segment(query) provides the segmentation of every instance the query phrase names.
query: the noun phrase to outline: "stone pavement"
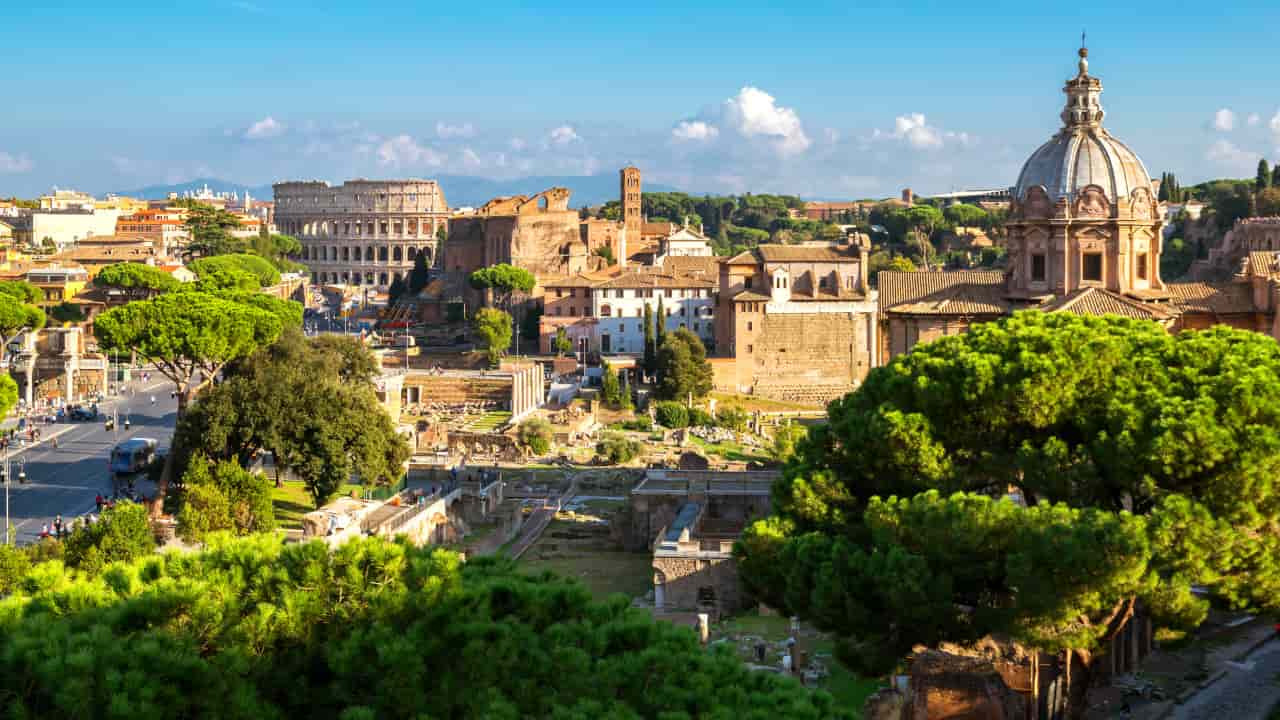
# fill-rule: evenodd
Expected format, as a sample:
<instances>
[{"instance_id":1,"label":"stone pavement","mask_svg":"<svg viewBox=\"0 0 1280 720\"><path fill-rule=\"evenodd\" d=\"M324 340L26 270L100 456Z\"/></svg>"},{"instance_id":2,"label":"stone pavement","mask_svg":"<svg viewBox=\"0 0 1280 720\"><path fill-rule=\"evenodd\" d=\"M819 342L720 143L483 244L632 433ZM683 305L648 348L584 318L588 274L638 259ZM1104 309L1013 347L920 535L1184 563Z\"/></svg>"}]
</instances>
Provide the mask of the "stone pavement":
<instances>
[{"instance_id":1,"label":"stone pavement","mask_svg":"<svg viewBox=\"0 0 1280 720\"><path fill-rule=\"evenodd\" d=\"M1169 717L1175 720L1216 720L1228 718L1235 720L1266 720L1271 710L1280 700L1280 640L1271 639L1240 661L1224 661L1223 668L1226 674L1214 683L1190 698L1186 703L1175 708Z\"/></svg>"}]
</instances>

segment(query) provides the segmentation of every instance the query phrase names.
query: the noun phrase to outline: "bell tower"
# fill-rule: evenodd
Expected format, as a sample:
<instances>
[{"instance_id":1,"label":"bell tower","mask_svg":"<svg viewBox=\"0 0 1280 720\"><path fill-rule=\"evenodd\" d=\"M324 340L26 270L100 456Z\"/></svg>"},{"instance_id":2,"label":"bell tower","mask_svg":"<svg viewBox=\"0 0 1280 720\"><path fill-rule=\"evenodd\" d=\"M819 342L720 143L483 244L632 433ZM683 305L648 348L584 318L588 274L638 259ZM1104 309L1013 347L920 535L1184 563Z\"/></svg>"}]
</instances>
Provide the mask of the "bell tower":
<instances>
[{"instance_id":1,"label":"bell tower","mask_svg":"<svg viewBox=\"0 0 1280 720\"><path fill-rule=\"evenodd\" d=\"M641 201L642 190L640 170L633 166L626 166L620 172L620 199L622 211L622 221L629 241L639 243L642 226Z\"/></svg>"}]
</instances>

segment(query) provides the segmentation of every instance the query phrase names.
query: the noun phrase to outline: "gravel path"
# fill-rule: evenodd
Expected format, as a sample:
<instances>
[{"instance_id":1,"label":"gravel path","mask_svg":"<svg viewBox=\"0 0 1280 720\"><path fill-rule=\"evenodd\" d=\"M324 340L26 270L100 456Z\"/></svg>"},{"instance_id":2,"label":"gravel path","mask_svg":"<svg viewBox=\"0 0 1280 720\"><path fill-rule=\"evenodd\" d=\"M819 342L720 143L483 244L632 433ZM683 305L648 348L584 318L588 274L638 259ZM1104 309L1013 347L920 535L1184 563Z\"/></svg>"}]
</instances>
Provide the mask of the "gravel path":
<instances>
[{"instance_id":1,"label":"gravel path","mask_svg":"<svg viewBox=\"0 0 1280 720\"><path fill-rule=\"evenodd\" d=\"M1250 654L1238 667L1228 666L1226 675L1175 710L1171 717L1175 720L1266 720L1269 711L1280 699L1280 640L1273 639Z\"/></svg>"}]
</instances>

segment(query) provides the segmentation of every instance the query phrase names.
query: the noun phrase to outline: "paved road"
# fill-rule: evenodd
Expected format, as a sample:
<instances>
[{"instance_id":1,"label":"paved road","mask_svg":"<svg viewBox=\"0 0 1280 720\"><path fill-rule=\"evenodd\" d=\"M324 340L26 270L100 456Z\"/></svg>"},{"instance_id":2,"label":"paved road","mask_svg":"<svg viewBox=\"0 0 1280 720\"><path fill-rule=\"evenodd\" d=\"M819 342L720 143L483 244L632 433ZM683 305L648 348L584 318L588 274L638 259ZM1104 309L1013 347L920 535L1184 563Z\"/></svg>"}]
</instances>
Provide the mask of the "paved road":
<instances>
[{"instance_id":1,"label":"paved road","mask_svg":"<svg viewBox=\"0 0 1280 720\"><path fill-rule=\"evenodd\" d=\"M1253 652L1242 663L1229 663L1226 675L1176 709L1171 717L1177 720L1264 720L1273 706L1280 701L1280 682L1276 681L1280 669L1280 640L1273 639Z\"/></svg>"},{"instance_id":2,"label":"paved road","mask_svg":"<svg viewBox=\"0 0 1280 720\"><path fill-rule=\"evenodd\" d=\"M155 379L154 372L151 381L145 384L139 381L130 384L135 394L107 401L99 406L100 411L109 414L113 405L118 407L120 420L116 432L107 432L102 421L41 425L42 442L32 447L17 449L10 454L13 460L24 459L28 484L11 483L9 487L9 516L19 544L26 544L37 540L43 524L51 524L58 513L67 521L95 509L96 494L111 495L112 489L107 463L110 450L115 443L133 437L154 437L161 448L168 448L176 416L177 402L169 397L170 383ZM138 491L148 495L154 492L150 485L139 483ZM126 431L123 426L127 414L132 426ZM58 448L54 448L51 439L57 434ZM149 401L151 394L157 399L154 407Z\"/></svg>"}]
</instances>

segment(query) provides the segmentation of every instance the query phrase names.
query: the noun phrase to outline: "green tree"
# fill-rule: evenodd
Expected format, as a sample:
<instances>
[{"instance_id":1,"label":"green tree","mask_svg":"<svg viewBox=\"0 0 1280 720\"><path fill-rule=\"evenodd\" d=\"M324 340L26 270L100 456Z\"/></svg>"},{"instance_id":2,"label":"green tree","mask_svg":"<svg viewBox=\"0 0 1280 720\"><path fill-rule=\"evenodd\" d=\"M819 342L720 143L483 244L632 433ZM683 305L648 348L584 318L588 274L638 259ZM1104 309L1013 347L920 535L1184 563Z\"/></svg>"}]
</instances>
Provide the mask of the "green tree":
<instances>
[{"instance_id":1,"label":"green tree","mask_svg":"<svg viewBox=\"0 0 1280 720\"><path fill-rule=\"evenodd\" d=\"M416 295L427 286L430 278L430 269L427 262L425 253L419 252L414 259L414 264L408 276L407 286L409 294Z\"/></svg>"},{"instance_id":2,"label":"green tree","mask_svg":"<svg viewBox=\"0 0 1280 720\"><path fill-rule=\"evenodd\" d=\"M65 558L68 565L92 575L97 574L110 563L131 561L153 553L156 545L154 536L149 525L146 508L139 504L123 501L103 510L97 522L75 529L65 541Z\"/></svg>"},{"instance_id":3,"label":"green tree","mask_svg":"<svg viewBox=\"0 0 1280 720\"><path fill-rule=\"evenodd\" d=\"M613 407L617 407L621 405L621 388L617 374L606 360L602 365L602 378L601 376L602 388L601 394L604 402Z\"/></svg>"},{"instance_id":4,"label":"green tree","mask_svg":"<svg viewBox=\"0 0 1280 720\"><path fill-rule=\"evenodd\" d=\"M1257 172L1255 182L1255 191L1261 192L1271 187L1272 175L1271 169L1266 159L1262 158L1258 161Z\"/></svg>"},{"instance_id":5,"label":"green tree","mask_svg":"<svg viewBox=\"0 0 1280 720\"><path fill-rule=\"evenodd\" d=\"M844 657L871 672L891 667L913 644L971 640L993 633L1078 660L1086 683L1093 651L1117 631L1139 601L1162 627L1188 628L1202 620L1208 604L1191 594L1192 583L1206 586L1227 605L1268 609L1280 604L1280 503L1273 480L1280 457L1280 347L1263 335L1221 327L1172 335L1153 322L1027 311L922 346L871 373L859 389L828 406L828 424L812 429L772 493L777 516L751 526L736 549L746 587L767 603L805 616L841 636ZM998 497L1012 488L1026 505Z\"/></svg>"},{"instance_id":6,"label":"green tree","mask_svg":"<svg viewBox=\"0 0 1280 720\"><path fill-rule=\"evenodd\" d=\"M236 462L225 460L214 463L201 455L192 457L182 478L183 491L182 506L177 518L179 535L187 542L203 542L212 532L227 531L240 535L272 531L275 526L270 483L263 475L247 471Z\"/></svg>"},{"instance_id":7,"label":"green tree","mask_svg":"<svg viewBox=\"0 0 1280 720\"><path fill-rule=\"evenodd\" d=\"M506 309L510 308L513 295L518 292L523 293L530 293L536 284L536 278L528 270L505 263L479 269L470 274L469 281L475 289L488 289L493 291L497 306Z\"/></svg>"},{"instance_id":8,"label":"green tree","mask_svg":"<svg viewBox=\"0 0 1280 720\"><path fill-rule=\"evenodd\" d=\"M79 323L85 321L85 316L78 305L70 302L63 302L50 308L48 315L55 321L61 323Z\"/></svg>"},{"instance_id":9,"label":"green tree","mask_svg":"<svg viewBox=\"0 0 1280 720\"><path fill-rule=\"evenodd\" d=\"M532 418L522 422L518 427L518 438L521 444L528 448L534 456L545 456L550 450L553 437L553 432L550 423L540 418Z\"/></svg>"},{"instance_id":10,"label":"green tree","mask_svg":"<svg viewBox=\"0 0 1280 720\"><path fill-rule=\"evenodd\" d=\"M192 261L187 267L200 278L220 272L236 272L247 273L256 279L260 287L267 287L280 283L280 273L266 258L246 253L234 253L202 258Z\"/></svg>"},{"instance_id":11,"label":"green tree","mask_svg":"<svg viewBox=\"0 0 1280 720\"><path fill-rule=\"evenodd\" d=\"M793 458L802 439L806 437L808 431L804 426L797 423L788 423L778 427L774 432L772 442L770 446L770 453L774 460L785 463Z\"/></svg>"},{"instance_id":12,"label":"green tree","mask_svg":"<svg viewBox=\"0 0 1280 720\"><path fill-rule=\"evenodd\" d=\"M492 308L483 308L475 314L474 330L479 341L480 346L486 353L490 365L496 367L512 343L512 323L511 316L504 311Z\"/></svg>"},{"instance_id":13,"label":"green tree","mask_svg":"<svg viewBox=\"0 0 1280 720\"><path fill-rule=\"evenodd\" d=\"M307 271L307 266L292 259L301 255L302 246L299 240L292 236L281 234L268 234L263 233L250 238L247 242L247 252L265 258L277 270L281 272L303 272Z\"/></svg>"},{"instance_id":14,"label":"green tree","mask_svg":"<svg viewBox=\"0 0 1280 720\"><path fill-rule=\"evenodd\" d=\"M596 447L597 454L608 463L614 465L625 464L638 456L642 449L641 443L631 440L619 433L609 432L603 434Z\"/></svg>"},{"instance_id":15,"label":"green tree","mask_svg":"<svg viewBox=\"0 0 1280 720\"><path fill-rule=\"evenodd\" d=\"M398 275L393 278L388 290L389 303L394 306L407 291L407 286L401 277Z\"/></svg>"},{"instance_id":16,"label":"green tree","mask_svg":"<svg viewBox=\"0 0 1280 720\"><path fill-rule=\"evenodd\" d=\"M253 306L200 292L182 292L130 303L104 312L95 319L94 332L102 347L108 351L135 352L173 383L178 397L178 420L196 393L214 381L227 363L246 357L258 349L275 341L283 327L280 316ZM174 453L168 453L153 508L158 513L166 495L173 468Z\"/></svg>"},{"instance_id":17,"label":"green tree","mask_svg":"<svg viewBox=\"0 0 1280 720\"><path fill-rule=\"evenodd\" d=\"M739 406L735 405L727 405L718 409L716 413L716 424L724 428L732 430L736 432L744 432L748 429L750 418L747 412Z\"/></svg>"},{"instance_id":18,"label":"green tree","mask_svg":"<svg viewBox=\"0 0 1280 720\"><path fill-rule=\"evenodd\" d=\"M788 678L750 671L730 652L703 649L690 629L659 621L619 600L596 601L582 583L547 573L523 573L511 562L482 557L463 561L455 553L376 538L357 538L332 551L319 542L287 544L277 537L261 535L245 538L213 538L204 551L138 559L91 578L54 564L32 569L9 605L0 635L0 692L15 717L105 716L173 720L208 716L237 720L296 717L336 720L372 718L735 718L741 720L849 720L855 713ZM105 670L92 677L67 673L77 663Z\"/></svg>"},{"instance_id":19,"label":"green tree","mask_svg":"<svg viewBox=\"0 0 1280 720\"><path fill-rule=\"evenodd\" d=\"M632 398L632 391L629 380L629 374L623 374L620 392L619 406L621 409L630 410L634 408L634 402Z\"/></svg>"},{"instance_id":20,"label":"green tree","mask_svg":"<svg viewBox=\"0 0 1280 720\"><path fill-rule=\"evenodd\" d=\"M147 299L176 289L181 283L168 273L155 267L139 263L123 262L104 267L95 277L93 283L99 287L120 290L131 300Z\"/></svg>"},{"instance_id":21,"label":"green tree","mask_svg":"<svg viewBox=\"0 0 1280 720\"><path fill-rule=\"evenodd\" d=\"M612 248L607 245L603 245L596 248L593 254L604 259L606 263L606 266L611 267L617 264Z\"/></svg>"},{"instance_id":22,"label":"green tree","mask_svg":"<svg viewBox=\"0 0 1280 720\"><path fill-rule=\"evenodd\" d=\"M39 289L29 282L24 280L18 280L16 281L0 281L0 294L9 296L25 304L35 304L44 301L44 295Z\"/></svg>"},{"instance_id":23,"label":"green tree","mask_svg":"<svg viewBox=\"0 0 1280 720\"><path fill-rule=\"evenodd\" d=\"M657 403L655 407L655 418L658 423L668 428L675 429L687 427L690 421L690 413L683 403L672 401L663 401Z\"/></svg>"},{"instance_id":24,"label":"green tree","mask_svg":"<svg viewBox=\"0 0 1280 720\"><path fill-rule=\"evenodd\" d=\"M194 200L185 199L174 202L175 206L184 207L187 211L187 217L184 224L191 238L188 244L188 252L198 255L208 256L242 252L248 244L243 240L232 236L230 231L240 227L240 222L236 215L220 208Z\"/></svg>"},{"instance_id":25,"label":"green tree","mask_svg":"<svg viewBox=\"0 0 1280 720\"><path fill-rule=\"evenodd\" d=\"M647 302L644 307L644 333L643 366L645 374L652 375L656 370L657 347L654 326L654 314L651 306Z\"/></svg>"},{"instance_id":26,"label":"green tree","mask_svg":"<svg viewBox=\"0 0 1280 720\"><path fill-rule=\"evenodd\" d=\"M555 337L553 343L553 349L558 357L563 357L573 352L573 344L566 332L565 328L561 327L556 330Z\"/></svg>"},{"instance_id":27,"label":"green tree","mask_svg":"<svg viewBox=\"0 0 1280 720\"><path fill-rule=\"evenodd\" d=\"M668 316L664 308L663 299L661 294L658 299L657 307L654 316L654 340L655 362L655 373L657 366L657 354L665 343L668 334L667 329Z\"/></svg>"},{"instance_id":28,"label":"green tree","mask_svg":"<svg viewBox=\"0 0 1280 720\"><path fill-rule=\"evenodd\" d=\"M975 227L980 227L987 218L987 212L978 206L961 203L956 203L946 208L943 213L946 220L956 226Z\"/></svg>"},{"instance_id":29,"label":"green tree","mask_svg":"<svg viewBox=\"0 0 1280 720\"><path fill-rule=\"evenodd\" d=\"M0 291L0 356L8 356L8 343L14 336L22 332L38 330L46 325L47 320L45 312L41 309L22 300L7 292Z\"/></svg>"},{"instance_id":30,"label":"green tree","mask_svg":"<svg viewBox=\"0 0 1280 720\"><path fill-rule=\"evenodd\" d=\"M713 371L706 357L705 349L700 339L686 328L680 328L669 336L660 346L657 357L658 396L667 399L684 400L690 396L696 399L704 397L711 391L713 383Z\"/></svg>"}]
</instances>

